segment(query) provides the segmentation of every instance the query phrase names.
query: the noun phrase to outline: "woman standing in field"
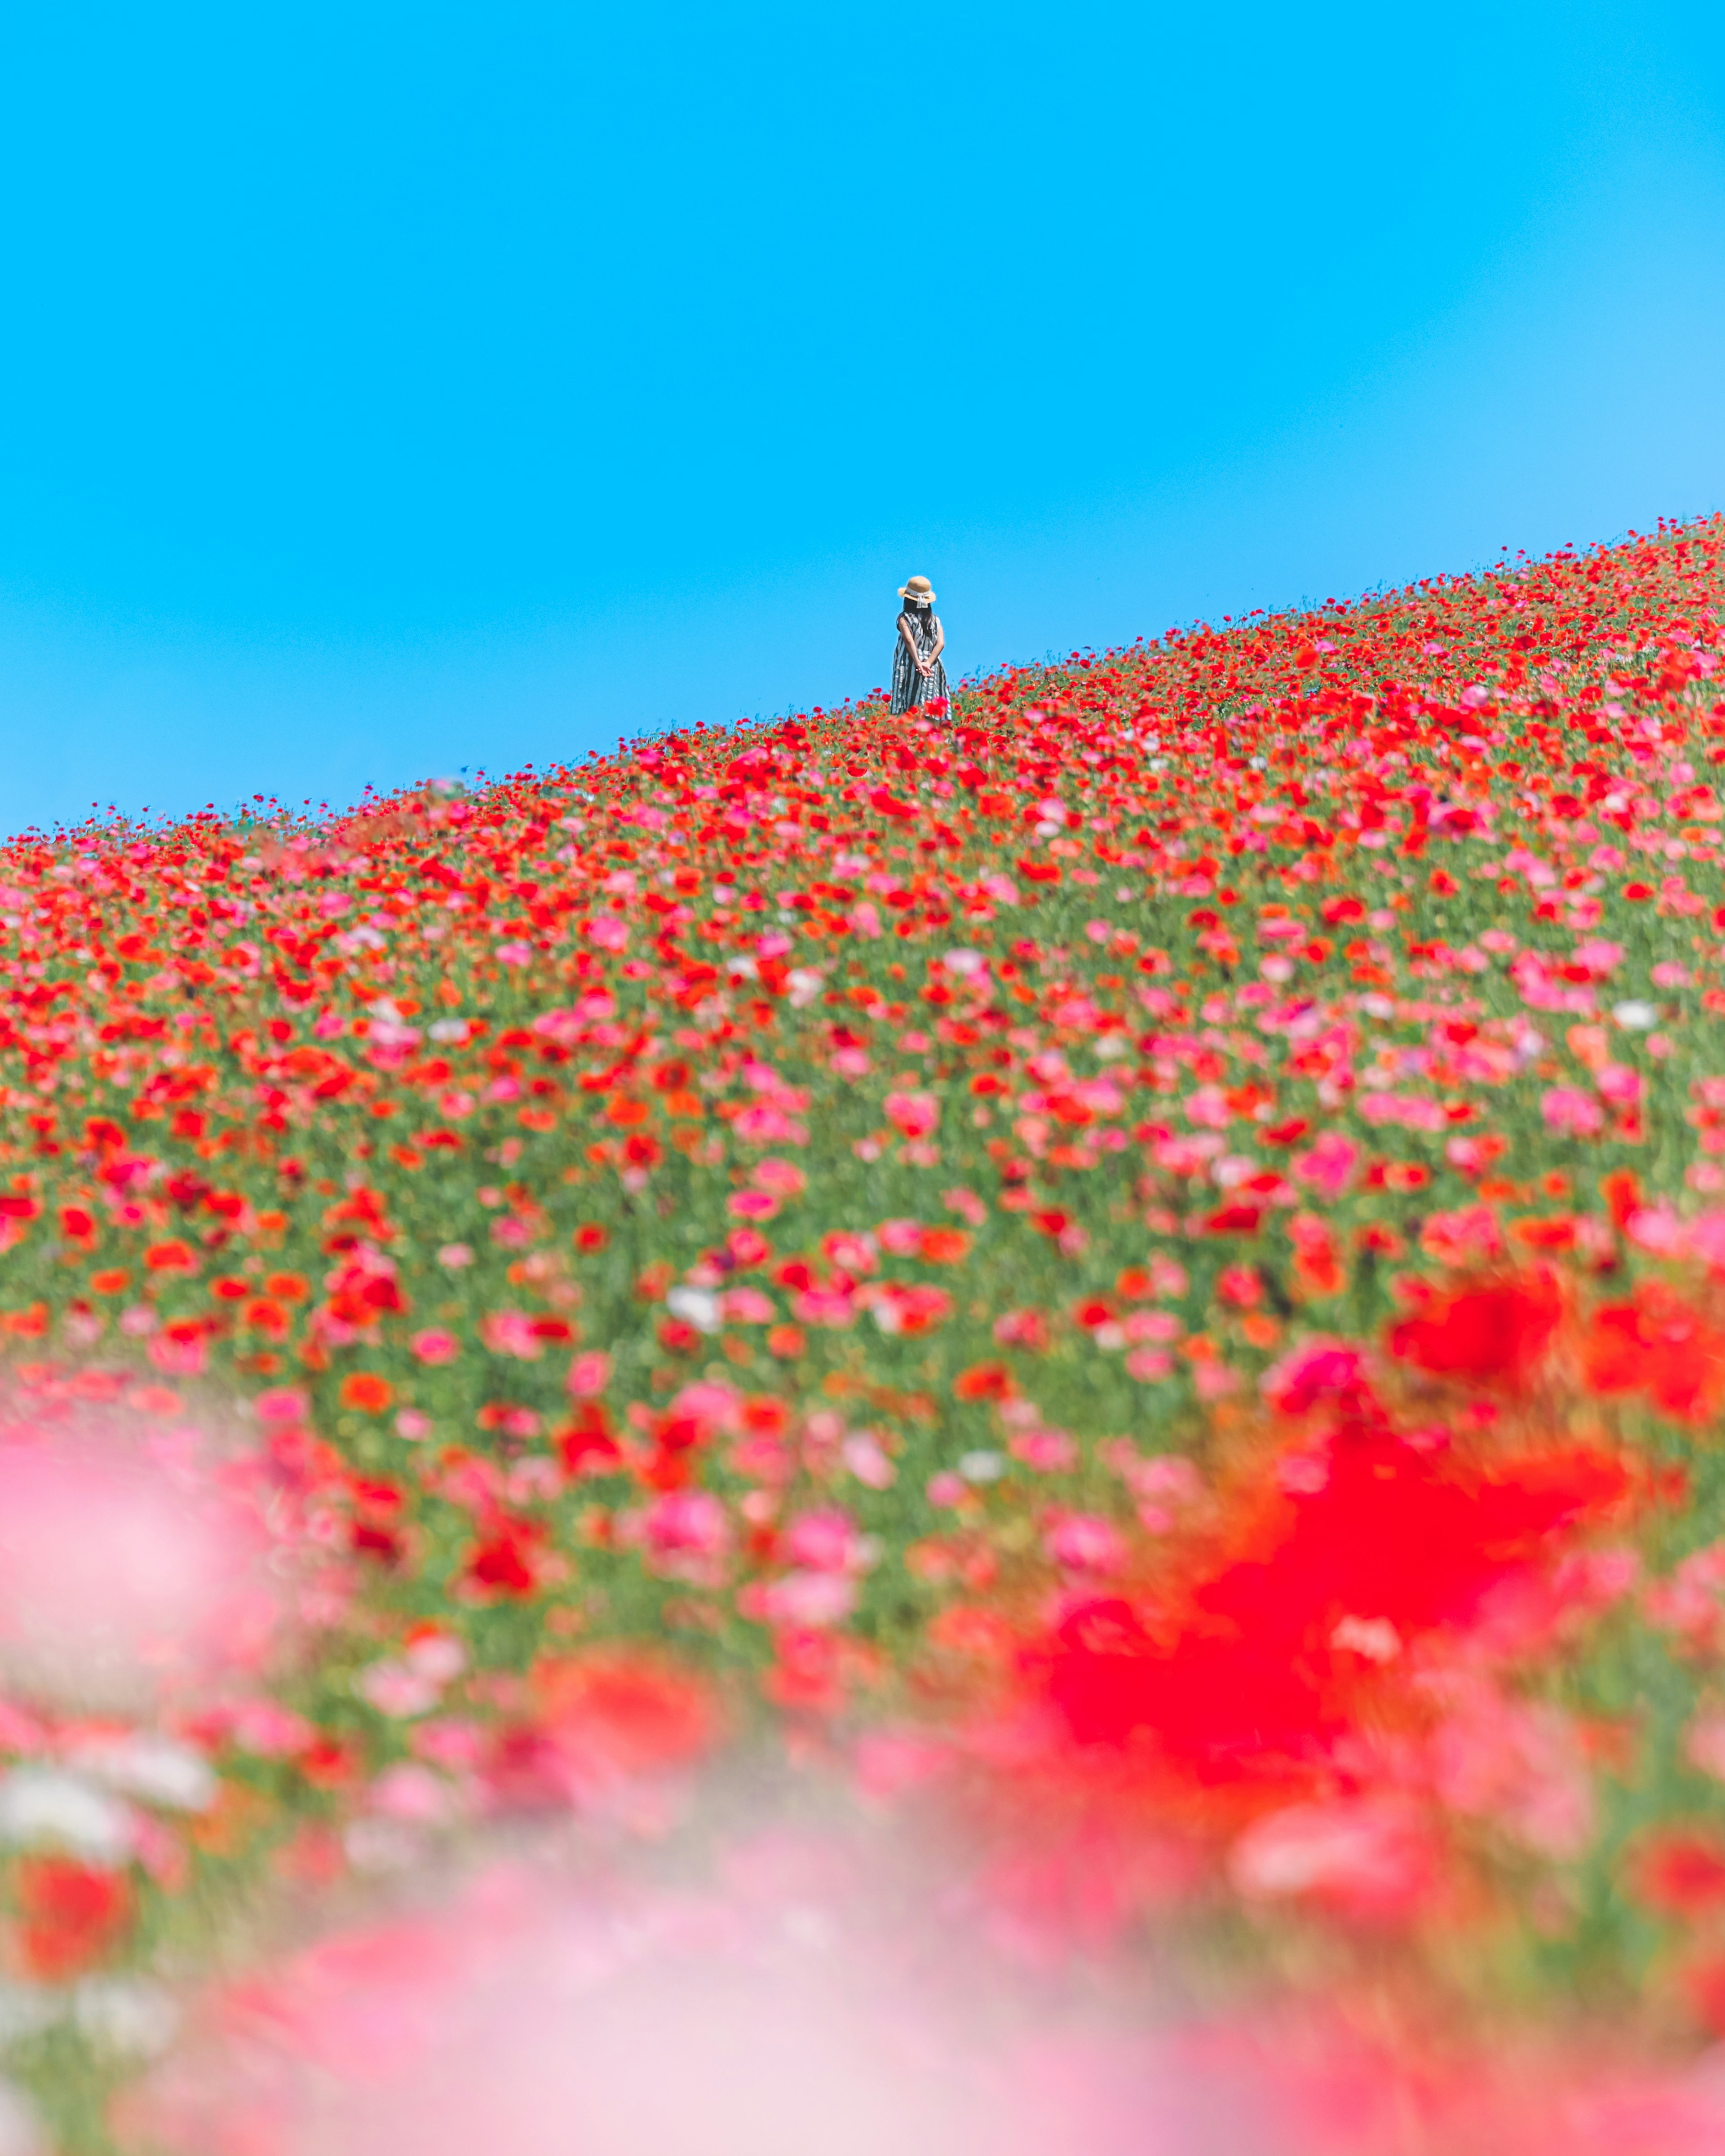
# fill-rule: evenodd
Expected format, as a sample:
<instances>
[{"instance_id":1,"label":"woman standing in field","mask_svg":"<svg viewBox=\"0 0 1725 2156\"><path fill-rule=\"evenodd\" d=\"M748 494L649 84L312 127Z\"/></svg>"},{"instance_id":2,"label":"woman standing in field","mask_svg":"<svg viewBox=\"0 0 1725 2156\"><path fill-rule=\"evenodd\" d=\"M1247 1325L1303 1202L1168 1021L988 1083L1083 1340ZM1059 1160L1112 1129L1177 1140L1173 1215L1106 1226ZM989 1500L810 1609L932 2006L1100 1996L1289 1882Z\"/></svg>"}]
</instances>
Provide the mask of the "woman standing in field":
<instances>
[{"instance_id":1,"label":"woman standing in field","mask_svg":"<svg viewBox=\"0 0 1725 2156\"><path fill-rule=\"evenodd\" d=\"M898 593L903 604L897 619L892 679L891 714L898 715L950 697L941 655L944 647L944 629L932 610L935 595L927 577L912 576Z\"/></svg>"}]
</instances>

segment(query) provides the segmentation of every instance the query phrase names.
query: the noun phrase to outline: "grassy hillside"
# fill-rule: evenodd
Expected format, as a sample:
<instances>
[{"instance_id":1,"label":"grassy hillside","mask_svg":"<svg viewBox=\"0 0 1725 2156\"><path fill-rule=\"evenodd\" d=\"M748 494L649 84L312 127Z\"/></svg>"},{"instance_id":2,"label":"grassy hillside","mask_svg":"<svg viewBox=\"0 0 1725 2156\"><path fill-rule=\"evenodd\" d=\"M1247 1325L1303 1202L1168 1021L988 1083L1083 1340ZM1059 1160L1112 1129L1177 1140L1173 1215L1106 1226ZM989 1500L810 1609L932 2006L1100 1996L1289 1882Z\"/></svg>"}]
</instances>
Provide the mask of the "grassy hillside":
<instances>
[{"instance_id":1,"label":"grassy hillside","mask_svg":"<svg viewBox=\"0 0 1725 2156\"><path fill-rule=\"evenodd\" d=\"M0 1601L0 1820L21 1785L4 1876L20 2011L8 2070L74 2148L100 2146L106 2098L151 2046L114 2034L101 1983L182 1985L254 1907L432 1856L449 1841L778 1736L961 1818L1014 1923L1066 1940L1178 1936L1245 1988L1398 2005L1384 2076L1430 2030L1606 2029L1671 2073L1725 2022L1725 1707L1714 1701L1724 1594L1725 1045L1721 522L989 678L932 719L864 705L725 734L698 729L467 793L420 789L313 827L271 812L148 829L105 824L0 849L0 1296L9 1361L0 1508L104 1573L143 1475L163 1473L203 1533L270 1541L268 1607L248 1626L217 1592L167 1613L116 1573L111 1638L43 1647L54 1585L26 1569ZM46 1495L30 1477L59 1446L91 1486ZM77 1789L124 1810L108 1837L76 1820ZM162 1637L122 1683L110 1666L141 1623Z\"/></svg>"}]
</instances>

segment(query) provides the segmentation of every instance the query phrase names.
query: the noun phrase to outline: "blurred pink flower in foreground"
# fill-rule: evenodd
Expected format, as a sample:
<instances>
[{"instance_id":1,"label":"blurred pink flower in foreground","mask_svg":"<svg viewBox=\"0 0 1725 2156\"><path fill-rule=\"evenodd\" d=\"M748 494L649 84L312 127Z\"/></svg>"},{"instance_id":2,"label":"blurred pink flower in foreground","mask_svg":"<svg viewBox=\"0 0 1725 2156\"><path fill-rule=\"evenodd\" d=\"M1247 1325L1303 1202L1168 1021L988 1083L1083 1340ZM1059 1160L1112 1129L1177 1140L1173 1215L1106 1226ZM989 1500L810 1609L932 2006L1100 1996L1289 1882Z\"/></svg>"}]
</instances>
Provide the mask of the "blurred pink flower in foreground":
<instances>
[{"instance_id":1,"label":"blurred pink flower in foreground","mask_svg":"<svg viewBox=\"0 0 1725 2156\"><path fill-rule=\"evenodd\" d=\"M118 2107L120 2135L192 2156L1714 2156L1725 2142L1725 2085L1707 2062L1660 2074L1617 2067L1610 2058L1499 2044L1487 2057L1441 2044L1423 2056L1409 2031L1394 2046L1352 2024L1345 1999L1256 2005L1230 2020L1145 2025L1142 1993L1109 1999L1105 1971L1072 1991L986 1948L979 1909L963 1884L868 1863L845 1839L771 1831L719 1851L717 1885L653 1889L499 1865L475 1877L456 1902L341 1933L207 2002L177 2051ZM1361 1835L1337 1818L1316 1838L1301 1826L1301 1884L1322 1841L1327 1877L1343 1845L1370 1842L1368 1900L1379 1894L1384 1820ZM1280 1892L1293 1845L1286 1836L1253 1854Z\"/></svg>"},{"instance_id":2,"label":"blurred pink flower in foreground","mask_svg":"<svg viewBox=\"0 0 1725 2156\"><path fill-rule=\"evenodd\" d=\"M127 2105L121 2128L196 2156L1296 2156L1240 2080L1198 2070L1163 2037L1126 2034L1014 1984L949 1917L911 1919L900 1881L859 1867L845 1845L772 1834L730 1849L716 1890L573 1889L512 1866L484 1874L452 1909L400 1918L331 1940L212 2003L192 2040Z\"/></svg>"},{"instance_id":3,"label":"blurred pink flower in foreground","mask_svg":"<svg viewBox=\"0 0 1725 2156\"><path fill-rule=\"evenodd\" d=\"M0 1688L59 1710L148 1712L170 1696L206 1705L211 1681L256 1671L286 1616L281 1585L268 1565L274 1541L254 1486L257 1462L210 1458L200 1432L137 1418L10 1423L0 1435Z\"/></svg>"}]
</instances>

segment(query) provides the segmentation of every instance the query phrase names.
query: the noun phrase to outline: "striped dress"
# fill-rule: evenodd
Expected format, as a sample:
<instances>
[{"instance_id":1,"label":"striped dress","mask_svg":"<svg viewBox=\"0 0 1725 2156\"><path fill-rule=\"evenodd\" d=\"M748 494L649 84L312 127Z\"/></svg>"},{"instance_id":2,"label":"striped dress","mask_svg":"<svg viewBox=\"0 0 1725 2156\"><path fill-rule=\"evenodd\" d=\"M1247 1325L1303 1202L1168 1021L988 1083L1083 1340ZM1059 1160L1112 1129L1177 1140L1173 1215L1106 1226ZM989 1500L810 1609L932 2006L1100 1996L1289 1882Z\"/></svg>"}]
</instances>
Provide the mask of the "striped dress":
<instances>
[{"instance_id":1,"label":"striped dress","mask_svg":"<svg viewBox=\"0 0 1725 2156\"><path fill-rule=\"evenodd\" d=\"M937 660L932 674L925 676L913 661L901 632L895 635L891 712L897 716L950 696L943 664ZM931 608L906 609L920 654L925 660L933 649L938 624Z\"/></svg>"}]
</instances>

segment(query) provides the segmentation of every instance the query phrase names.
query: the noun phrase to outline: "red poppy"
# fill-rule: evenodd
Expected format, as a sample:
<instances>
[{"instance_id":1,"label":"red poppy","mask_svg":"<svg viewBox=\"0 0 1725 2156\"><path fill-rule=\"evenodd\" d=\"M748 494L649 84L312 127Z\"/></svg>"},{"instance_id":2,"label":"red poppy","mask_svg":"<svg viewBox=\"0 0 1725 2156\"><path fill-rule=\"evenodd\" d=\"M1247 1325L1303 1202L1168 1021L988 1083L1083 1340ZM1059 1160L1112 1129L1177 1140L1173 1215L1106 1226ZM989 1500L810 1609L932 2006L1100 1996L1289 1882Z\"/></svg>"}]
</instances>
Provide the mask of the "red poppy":
<instances>
[{"instance_id":1,"label":"red poppy","mask_svg":"<svg viewBox=\"0 0 1725 2156\"><path fill-rule=\"evenodd\" d=\"M1543 1267L1503 1280L1480 1282L1429 1294L1414 1315L1392 1324L1386 1337L1389 1353L1430 1373L1470 1382L1522 1383L1533 1373L1552 1339L1563 1315L1563 1296L1555 1275Z\"/></svg>"},{"instance_id":2,"label":"red poppy","mask_svg":"<svg viewBox=\"0 0 1725 2156\"><path fill-rule=\"evenodd\" d=\"M1646 1282L1638 1288L1633 1301L1595 1310L1582 1342L1583 1368L1588 1389L1602 1395L1643 1392L1662 1413L1688 1421L1710 1419L1725 1402L1725 1335L1661 1282Z\"/></svg>"},{"instance_id":3,"label":"red poppy","mask_svg":"<svg viewBox=\"0 0 1725 2156\"><path fill-rule=\"evenodd\" d=\"M1004 1363L985 1363L973 1365L959 1373L952 1383L955 1398L966 1402L999 1400L1011 1397L1015 1389L1011 1372Z\"/></svg>"},{"instance_id":4,"label":"red poppy","mask_svg":"<svg viewBox=\"0 0 1725 2156\"><path fill-rule=\"evenodd\" d=\"M382 1413L393 1404L395 1395L393 1385L379 1375L368 1372L351 1373L343 1379L340 1390L340 1401L343 1407L369 1414Z\"/></svg>"},{"instance_id":5,"label":"red poppy","mask_svg":"<svg viewBox=\"0 0 1725 2156\"><path fill-rule=\"evenodd\" d=\"M133 1892L124 1873L94 1869L69 1858L42 1856L23 1858L13 1877L19 1914L18 1951L28 1975L41 1984L64 1984L95 1967L105 1958L131 1925L133 1911Z\"/></svg>"},{"instance_id":6,"label":"red poppy","mask_svg":"<svg viewBox=\"0 0 1725 2156\"><path fill-rule=\"evenodd\" d=\"M1647 1905L1669 1913L1690 1916L1725 1905L1725 1840L1713 1832L1662 1830L1644 1843L1635 1857L1633 1867L1635 1892Z\"/></svg>"}]
</instances>

